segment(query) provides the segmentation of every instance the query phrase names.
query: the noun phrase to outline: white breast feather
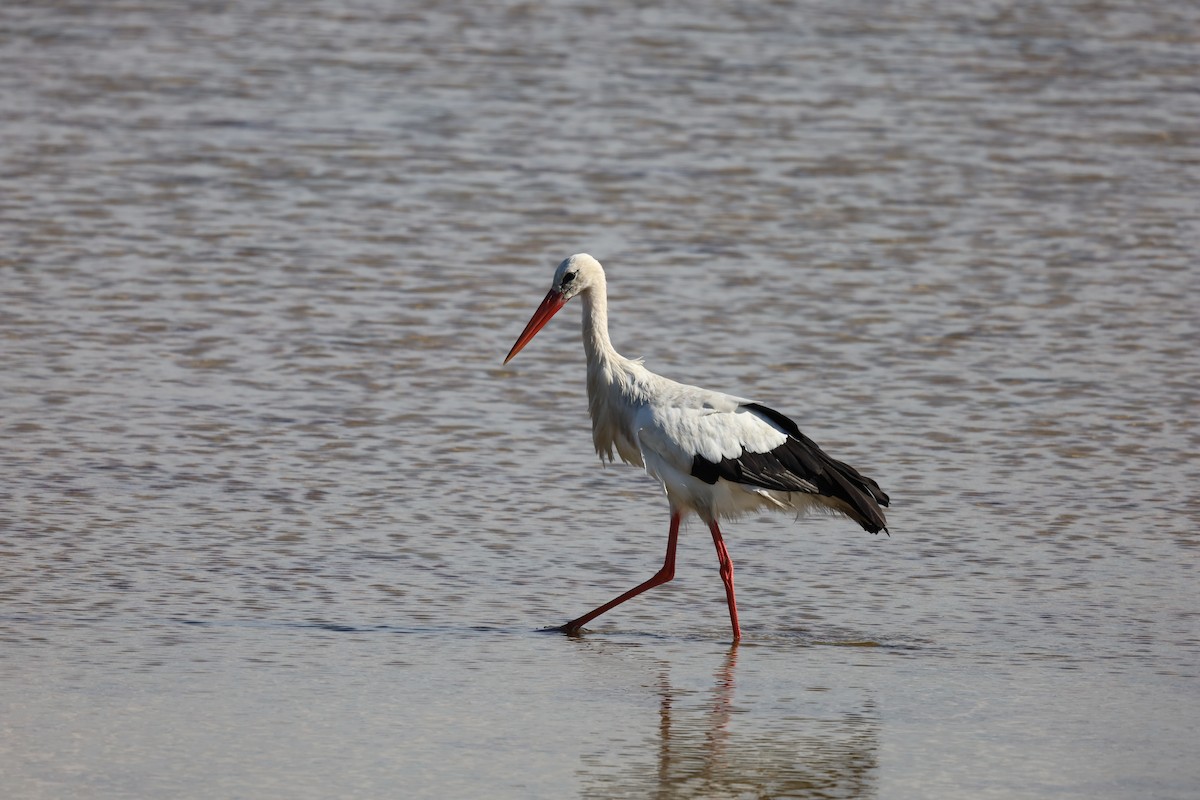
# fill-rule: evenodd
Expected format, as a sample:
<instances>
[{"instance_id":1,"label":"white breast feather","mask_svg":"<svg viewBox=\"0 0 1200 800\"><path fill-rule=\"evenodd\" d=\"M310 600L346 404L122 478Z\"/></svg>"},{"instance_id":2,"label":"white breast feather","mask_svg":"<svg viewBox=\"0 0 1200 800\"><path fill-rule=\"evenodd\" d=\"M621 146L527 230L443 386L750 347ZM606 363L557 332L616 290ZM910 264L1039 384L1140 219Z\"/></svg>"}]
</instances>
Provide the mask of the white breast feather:
<instances>
[{"instance_id":1,"label":"white breast feather","mask_svg":"<svg viewBox=\"0 0 1200 800\"><path fill-rule=\"evenodd\" d=\"M645 464L636 439L635 418L643 402L644 393L637 390L636 372L633 368L646 372L638 363L625 360L621 363L603 360L589 364L587 379L590 417L592 421L594 446L601 459L614 460L614 449L622 461L641 467Z\"/></svg>"}]
</instances>

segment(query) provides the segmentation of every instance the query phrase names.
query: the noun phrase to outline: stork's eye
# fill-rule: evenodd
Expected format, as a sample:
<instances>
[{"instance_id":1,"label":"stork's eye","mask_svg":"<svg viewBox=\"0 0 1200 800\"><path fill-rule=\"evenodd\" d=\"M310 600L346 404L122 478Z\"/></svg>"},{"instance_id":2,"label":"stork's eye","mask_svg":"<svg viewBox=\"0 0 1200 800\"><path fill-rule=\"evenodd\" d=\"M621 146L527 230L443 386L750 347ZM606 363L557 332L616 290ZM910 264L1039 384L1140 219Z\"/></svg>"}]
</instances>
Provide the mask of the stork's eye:
<instances>
[{"instance_id":1,"label":"stork's eye","mask_svg":"<svg viewBox=\"0 0 1200 800\"><path fill-rule=\"evenodd\" d=\"M568 272L564 274L562 281L562 285L566 285L572 282L576 276L576 272Z\"/></svg>"}]
</instances>

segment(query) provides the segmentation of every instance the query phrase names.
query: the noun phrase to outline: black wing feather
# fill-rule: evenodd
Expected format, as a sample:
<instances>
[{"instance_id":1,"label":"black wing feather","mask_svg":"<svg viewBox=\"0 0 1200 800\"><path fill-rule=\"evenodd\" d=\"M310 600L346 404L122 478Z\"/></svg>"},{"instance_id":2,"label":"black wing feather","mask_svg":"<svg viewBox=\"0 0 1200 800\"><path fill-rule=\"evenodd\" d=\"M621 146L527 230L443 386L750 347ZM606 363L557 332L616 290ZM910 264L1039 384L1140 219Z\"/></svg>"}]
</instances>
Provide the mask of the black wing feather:
<instances>
[{"instance_id":1,"label":"black wing feather","mask_svg":"<svg viewBox=\"0 0 1200 800\"><path fill-rule=\"evenodd\" d=\"M874 480L862 475L854 468L829 456L814 442L802 433L794 421L774 410L757 403L747 403L739 406L776 426L789 437L782 445L766 453L752 453L744 450L737 458L711 462L699 455L694 456L691 474L710 485L723 478L731 482L754 486L774 491L810 493L840 501L846 512L869 532L886 531L886 520L880 507L889 505L889 498Z\"/></svg>"}]
</instances>

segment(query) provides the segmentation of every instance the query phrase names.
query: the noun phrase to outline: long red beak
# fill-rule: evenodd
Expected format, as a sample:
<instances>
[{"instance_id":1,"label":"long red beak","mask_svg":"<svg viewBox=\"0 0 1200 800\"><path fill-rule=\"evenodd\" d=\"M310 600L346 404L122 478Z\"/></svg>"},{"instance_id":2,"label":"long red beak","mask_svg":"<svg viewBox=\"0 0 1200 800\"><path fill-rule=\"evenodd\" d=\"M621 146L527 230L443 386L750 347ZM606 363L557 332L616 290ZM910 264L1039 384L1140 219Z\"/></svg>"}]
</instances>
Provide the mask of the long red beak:
<instances>
[{"instance_id":1,"label":"long red beak","mask_svg":"<svg viewBox=\"0 0 1200 800\"><path fill-rule=\"evenodd\" d=\"M543 300L520 335L504 360L505 365L525 346L566 303L561 293L552 289Z\"/></svg>"}]
</instances>

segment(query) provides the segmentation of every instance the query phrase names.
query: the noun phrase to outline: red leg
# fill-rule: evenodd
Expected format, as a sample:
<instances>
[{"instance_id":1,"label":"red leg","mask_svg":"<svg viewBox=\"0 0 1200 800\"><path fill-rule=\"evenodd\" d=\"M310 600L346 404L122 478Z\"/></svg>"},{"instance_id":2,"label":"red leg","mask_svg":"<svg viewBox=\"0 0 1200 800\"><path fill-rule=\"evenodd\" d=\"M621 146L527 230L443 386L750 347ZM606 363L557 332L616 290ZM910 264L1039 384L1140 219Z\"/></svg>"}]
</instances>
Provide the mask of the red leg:
<instances>
[{"instance_id":1,"label":"red leg","mask_svg":"<svg viewBox=\"0 0 1200 800\"><path fill-rule=\"evenodd\" d=\"M733 563L729 556L721 535L717 522L713 520L709 525L717 552L720 565L720 572L725 588L733 632L734 642L738 641L741 637L735 598L733 576Z\"/></svg>"},{"instance_id":2,"label":"red leg","mask_svg":"<svg viewBox=\"0 0 1200 800\"><path fill-rule=\"evenodd\" d=\"M569 634L576 634L586 623L626 601L654 587L670 581L674 576L676 550L681 514L673 510L670 521L669 537L665 559L663 566L653 577L609 602L578 618L564 625L559 629Z\"/></svg>"}]
</instances>

